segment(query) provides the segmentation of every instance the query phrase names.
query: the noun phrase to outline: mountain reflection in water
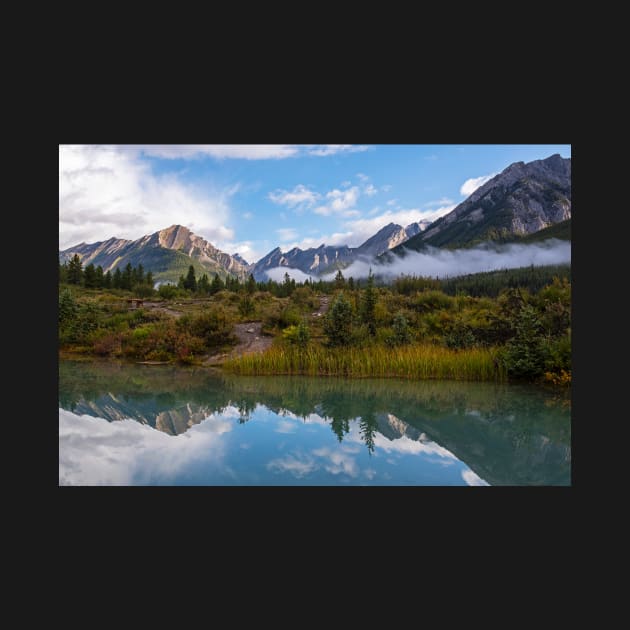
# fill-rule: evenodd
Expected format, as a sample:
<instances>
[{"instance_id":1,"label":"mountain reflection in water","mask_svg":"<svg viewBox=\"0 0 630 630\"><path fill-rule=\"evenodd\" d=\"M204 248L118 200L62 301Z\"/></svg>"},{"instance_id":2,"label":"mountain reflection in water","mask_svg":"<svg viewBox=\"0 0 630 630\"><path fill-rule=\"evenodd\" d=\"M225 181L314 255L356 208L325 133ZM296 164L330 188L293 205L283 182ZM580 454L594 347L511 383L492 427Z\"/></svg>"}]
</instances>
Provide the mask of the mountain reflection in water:
<instances>
[{"instance_id":1,"label":"mountain reflection in water","mask_svg":"<svg viewBox=\"0 0 630 630\"><path fill-rule=\"evenodd\" d=\"M443 381L362 380L298 377L230 377L195 368L61 361L59 370L60 442L60 483L99 484L275 485L279 484L490 485L570 485L571 455L569 396L531 386Z\"/></svg>"}]
</instances>

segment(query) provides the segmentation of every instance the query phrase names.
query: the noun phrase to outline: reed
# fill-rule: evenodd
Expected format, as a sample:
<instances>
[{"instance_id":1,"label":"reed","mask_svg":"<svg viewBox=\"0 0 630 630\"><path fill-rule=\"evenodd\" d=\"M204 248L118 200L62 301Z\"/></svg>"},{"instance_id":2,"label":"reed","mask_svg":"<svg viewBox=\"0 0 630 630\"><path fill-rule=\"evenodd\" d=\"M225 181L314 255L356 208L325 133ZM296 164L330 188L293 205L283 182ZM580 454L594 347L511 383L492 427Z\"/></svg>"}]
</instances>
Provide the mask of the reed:
<instances>
[{"instance_id":1,"label":"reed","mask_svg":"<svg viewBox=\"0 0 630 630\"><path fill-rule=\"evenodd\" d=\"M372 377L394 377L414 379L441 379L485 381L507 379L505 374L496 358L496 349L476 348L456 350L430 345L415 345L392 349L387 347L379 346L346 349L342 351L323 347L313 347L302 350L293 347L275 346L262 354L251 354L227 361L223 366L226 371L243 375L286 375L341 376L353 378Z\"/></svg>"}]
</instances>

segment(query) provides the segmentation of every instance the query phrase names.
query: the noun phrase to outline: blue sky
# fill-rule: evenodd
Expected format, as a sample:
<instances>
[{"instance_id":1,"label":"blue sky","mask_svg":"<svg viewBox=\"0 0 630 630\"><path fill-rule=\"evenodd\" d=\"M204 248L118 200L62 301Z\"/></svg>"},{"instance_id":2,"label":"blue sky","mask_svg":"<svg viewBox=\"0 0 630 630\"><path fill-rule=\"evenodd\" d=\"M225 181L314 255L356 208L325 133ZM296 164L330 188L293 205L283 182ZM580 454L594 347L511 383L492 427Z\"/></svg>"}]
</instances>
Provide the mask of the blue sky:
<instances>
[{"instance_id":1,"label":"blue sky","mask_svg":"<svg viewBox=\"0 0 630 630\"><path fill-rule=\"evenodd\" d=\"M322 244L357 246L389 222L405 225L423 219L433 220L450 211L484 181L516 161L528 162L558 153L564 157L571 157L571 145L61 145L59 157L59 245L62 249L81 242L93 242L115 237L133 239L179 222L230 254L237 252L253 263L278 245L284 252L295 246L316 247Z\"/></svg>"}]
</instances>

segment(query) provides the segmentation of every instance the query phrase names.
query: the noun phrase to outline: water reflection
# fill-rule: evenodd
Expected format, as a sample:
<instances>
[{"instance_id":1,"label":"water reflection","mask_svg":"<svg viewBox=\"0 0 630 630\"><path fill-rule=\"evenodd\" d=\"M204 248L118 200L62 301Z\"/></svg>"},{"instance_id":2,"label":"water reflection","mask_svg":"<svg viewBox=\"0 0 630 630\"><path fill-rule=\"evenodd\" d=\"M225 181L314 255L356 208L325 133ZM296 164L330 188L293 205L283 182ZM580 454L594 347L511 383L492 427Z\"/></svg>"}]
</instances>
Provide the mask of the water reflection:
<instances>
[{"instance_id":1,"label":"water reflection","mask_svg":"<svg viewBox=\"0 0 630 630\"><path fill-rule=\"evenodd\" d=\"M209 374L206 370L90 363L60 362L60 483L115 484L294 484L314 483L520 485L524 484L570 484L570 400L537 388L487 384L293 378L231 378Z\"/></svg>"}]
</instances>

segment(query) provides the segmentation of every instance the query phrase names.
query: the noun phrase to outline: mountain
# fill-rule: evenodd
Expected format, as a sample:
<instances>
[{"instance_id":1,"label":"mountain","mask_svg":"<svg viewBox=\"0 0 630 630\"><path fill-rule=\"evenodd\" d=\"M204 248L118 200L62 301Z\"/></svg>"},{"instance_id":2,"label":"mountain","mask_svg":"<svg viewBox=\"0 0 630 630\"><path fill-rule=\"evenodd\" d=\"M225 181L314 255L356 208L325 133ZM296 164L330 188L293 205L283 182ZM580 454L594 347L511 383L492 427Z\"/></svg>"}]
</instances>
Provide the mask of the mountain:
<instances>
[{"instance_id":1,"label":"mountain","mask_svg":"<svg viewBox=\"0 0 630 630\"><path fill-rule=\"evenodd\" d=\"M130 262L133 267L142 264L146 271L152 271L155 279L163 281L177 281L180 275L185 275L190 265L194 267L197 275L218 273L223 279L229 274L243 279L247 276L249 267L242 260L221 251L201 237L194 234L187 228L180 225L173 225L168 228L140 238L134 241L112 238L106 241L90 244L82 243L60 252L59 259L62 263L70 259L76 252L85 266L92 263L96 266L101 265L104 271L113 271L118 267L122 268Z\"/></svg>"},{"instance_id":2,"label":"mountain","mask_svg":"<svg viewBox=\"0 0 630 630\"><path fill-rule=\"evenodd\" d=\"M267 279L266 271L279 267L284 267L298 269L308 274L319 275L347 266L359 258L371 259L406 241L410 238L418 234L431 223L427 221L422 221L417 223L413 223L404 228L399 225L392 223L384 227L357 248L351 248L347 246L327 246L323 244L318 247L305 250L296 247L287 252L283 252L278 246L257 262L252 268L252 272L256 280L263 281Z\"/></svg>"},{"instance_id":3,"label":"mountain","mask_svg":"<svg viewBox=\"0 0 630 630\"><path fill-rule=\"evenodd\" d=\"M558 153L545 159L528 163L520 162L513 163L502 172L485 183L448 214L436 220L426 230L393 249L393 253L400 253L404 249L420 250L427 246L454 248L471 246L487 240L506 240L513 235L525 236L571 218L571 158L562 158Z\"/></svg>"}]
</instances>

